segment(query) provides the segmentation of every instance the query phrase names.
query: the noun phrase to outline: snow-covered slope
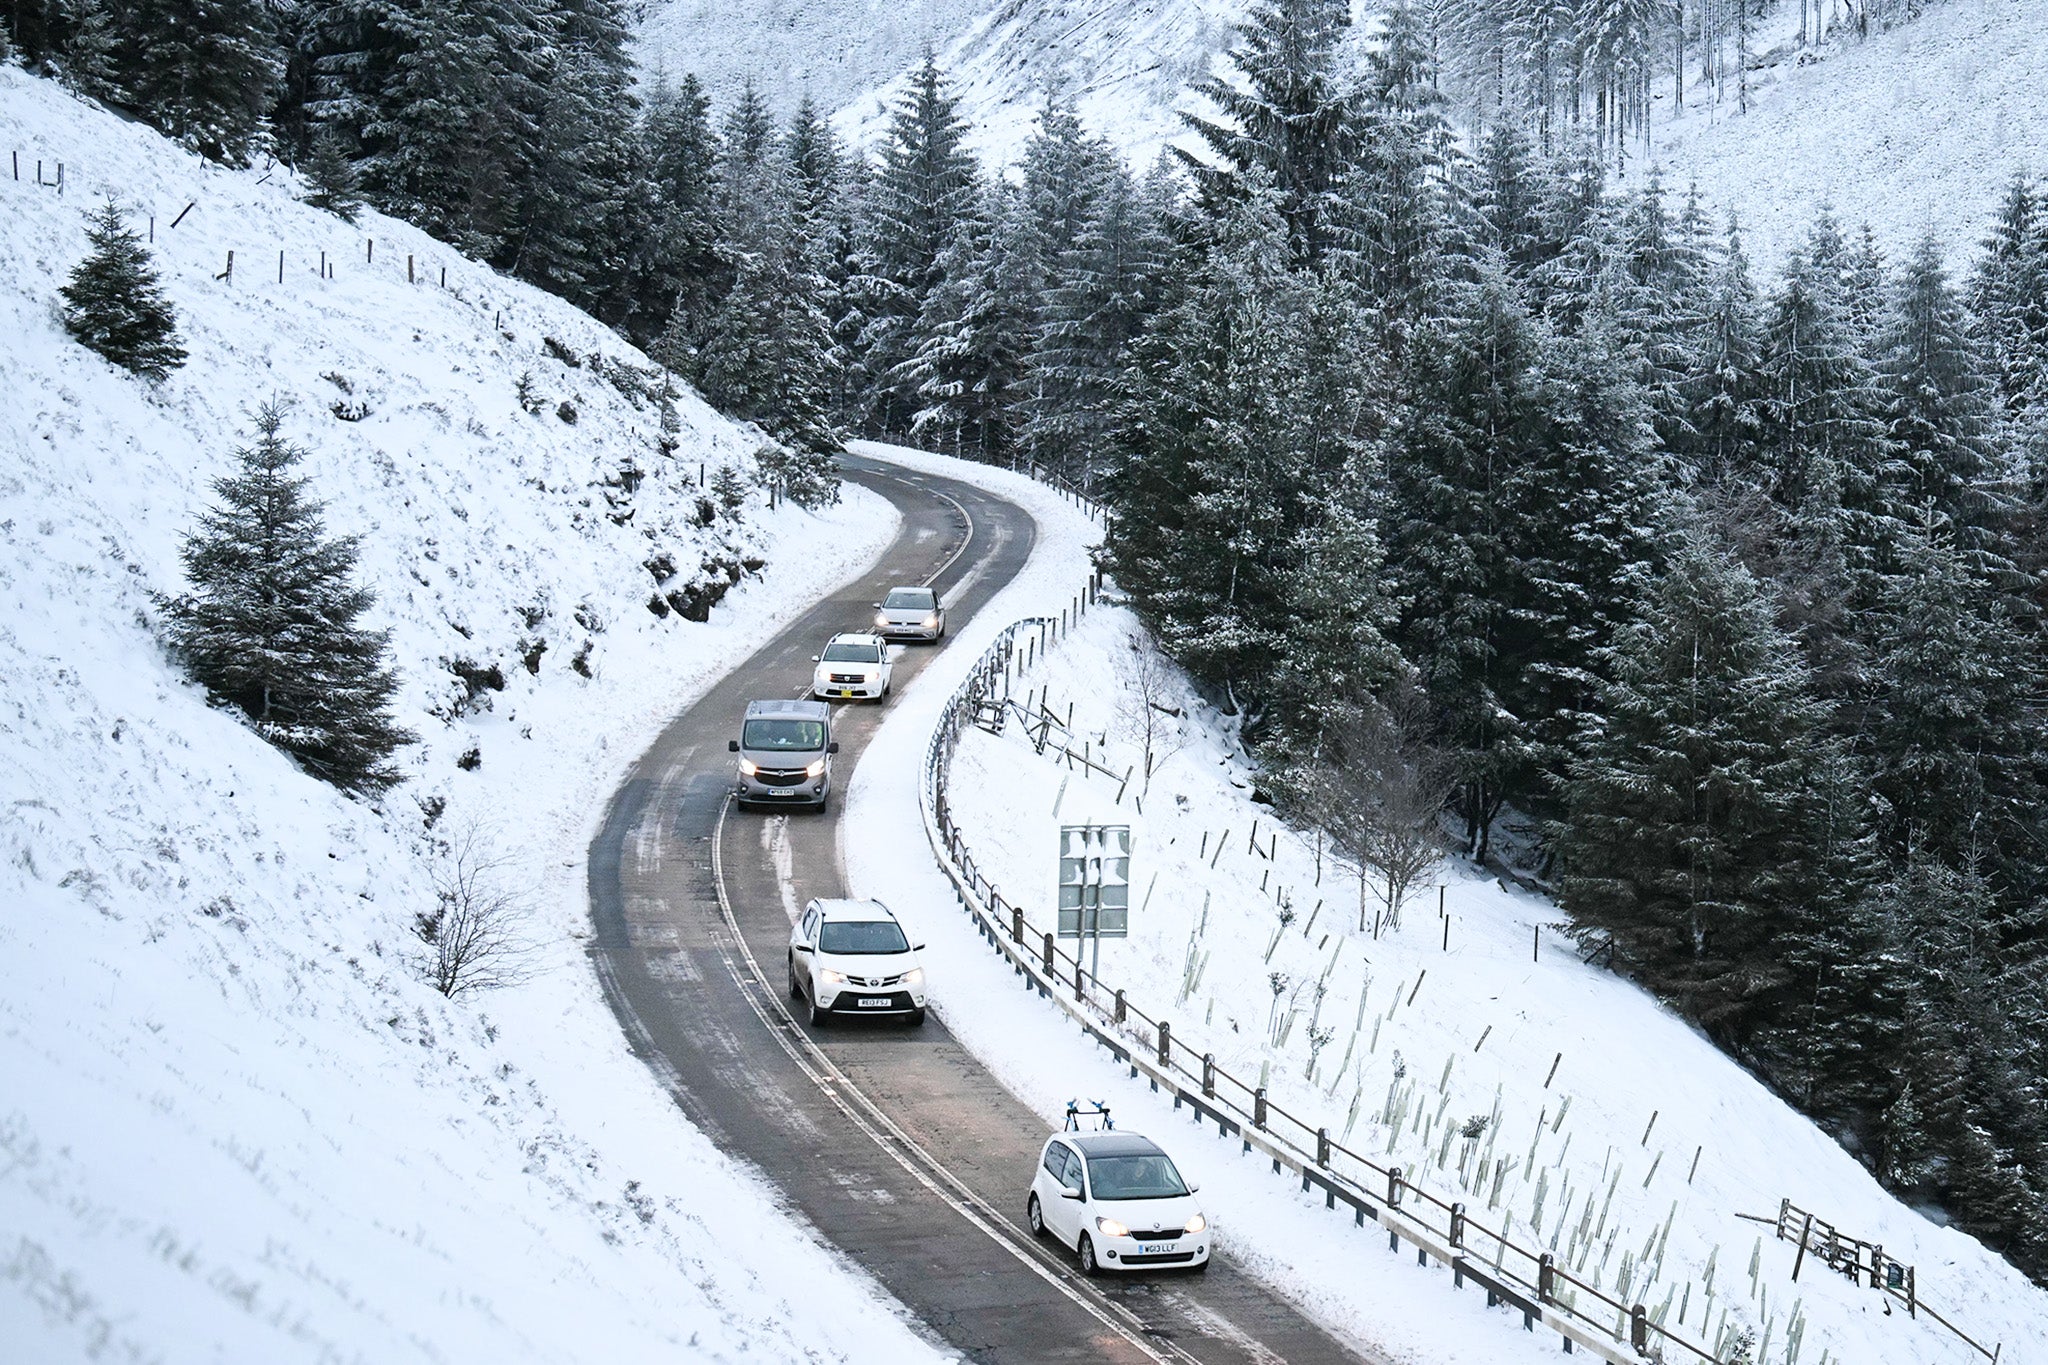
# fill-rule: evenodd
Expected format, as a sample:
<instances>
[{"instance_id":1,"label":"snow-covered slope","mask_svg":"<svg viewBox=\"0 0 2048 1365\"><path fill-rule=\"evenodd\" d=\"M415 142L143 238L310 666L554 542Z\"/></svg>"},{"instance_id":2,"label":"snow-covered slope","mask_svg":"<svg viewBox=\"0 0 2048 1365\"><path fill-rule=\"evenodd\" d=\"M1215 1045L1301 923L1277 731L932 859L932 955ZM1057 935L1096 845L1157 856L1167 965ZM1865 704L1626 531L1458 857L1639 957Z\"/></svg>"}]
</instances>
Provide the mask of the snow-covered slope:
<instances>
[{"instance_id":1,"label":"snow-covered slope","mask_svg":"<svg viewBox=\"0 0 2048 1365\"><path fill-rule=\"evenodd\" d=\"M748 78L780 112L789 113L806 93L825 111L833 111L920 61L925 46L945 51L989 6L989 0L648 0L639 26L636 54L647 75L672 81L692 73L718 96L727 98Z\"/></svg>"},{"instance_id":2,"label":"snow-covered slope","mask_svg":"<svg viewBox=\"0 0 2048 1365\"><path fill-rule=\"evenodd\" d=\"M1358 879L1250 799L1250 775L1227 731L1167 665L1152 696L1185 718L1151 712L1163 759L1142 802L1115 799L1117 785L1042 757L1014 724L1004 736L966 730L948 791L977 867L1042 923L1053 900L1060 824L1128 823L1134 843L1131 937L1101 945L1101 978L1246 1083L1268 1086L1275 1104L1446 1199L1467 1202L1477 1222L1558 1254L1563 1263L1693 1339L1732 1351L1733 1333L1752 1330L1760 1365L1828 1360L1958 1365L1981 1358L1955 1337L1810 1260L1793 1283L1794 1246L1739 1215L1774 1218L1784 1198L1915 1267L1922 1299L2006 1359L2031 1359L2048 1336L2048 1296L1976 1242L1892 1200L1847 1153L1643 992L1581 962L1559 930L1556 905L1449 864L1411 897L1398 932L1361 930ZM1558 1341L1453 1291L1441 1270L1426 1271L1282 1180L1060 1026L1058 1008L1018 986L933 877L905 887L878 836L848 845L854 879L891 877L892 896L931 932L934 994L950 1025L1051 1122L1074 1094L1111 1101L1120 1125L1165 1138L1199 1180L1224 1247L1337 1327L1402 1360L1498 1363L1554 1359ZM1012 688L1042 695L1113 769L1139 765L1144 715L1133 673L1156 654L1128 610L1100 606ZM875 789L893 770L864 764L849 801L853 819L883 820ZM889 724L936 703L914 691ZM896 760L895 782L914 791L915 764ZM1068 584L1079 583L1086 559L1071 554Z\"/></svg>"},{"instance_id":3,"label":"snow-covered slope","mask_svg":"<svg viewBox=\"0 0 2048 1365\"><path fill-rule=\"evenodd\" d=\"M590 320L375 215L355 228L293 202L277 174L221 172L12 68L0 67L0 150L19 151L23 178L0 180L0 1360L925 1360L936 1357L859 1279L772 1209L772 1197L684 1122L622 1041L584 960L583 851L606 790L653 727L774 622L871 557L894 526L886 505L860 495L822 518L760 507L698 525L697 468L744 461L745 436L686 395L674 460L655 455L656 407L621 365L645 362ZM333 530L363 535L362 568L404 679L400 716L423 740L402 757L409 781L373 808L312 782L203 697L164 658L151 595L180 589L177 547L258 402L282 400ZM143 384L71 343L57 324L56 289L83 251L82 218L104 191L147 223L193 360L159 388ZM408 956L413 914L434 904L424 848L432 806L438 835L474 827L502 862L495 885L523 902L532 980L451 1004L422 984ZM742 580L704 625L649 610L652 594L728 579ZM448 663L504 678L473 698ZM547 405L529 416L514 393L527 372ZM630 494L615 476L629 458L646 473Z\"/></svg>"},{"instance_id":4,"label":"snow-covered slope","mask_svg":"<svg viewBox=\"0 0 2048 1365\"><path fill-rule=\"evenodd\" d=\"M1756 76L1751 112L1739 116L1731 77L1717 105L1711 89L1693 89L1683 118L1671 119L1669 90L1658 93L1652 129L1653 156L1640 169L1659 168L1667 187L1680 191L1695 180L1719 216L1737 212L1753 262L1774 264L1803 238L1818 206L1828 202L1850 227L1867 223L1895 259L1930 229L1958 261L1986 233L1997 198L2015 172L2048 175L2048 107L2039 96L2042 73L2048 70L2048 15L2038 0L1952 0L1927 8L1922 19L1863 41L1841 33L1817 50L1818 60L1801 66L1788 48Z\"/></svg>"}]
</instances>

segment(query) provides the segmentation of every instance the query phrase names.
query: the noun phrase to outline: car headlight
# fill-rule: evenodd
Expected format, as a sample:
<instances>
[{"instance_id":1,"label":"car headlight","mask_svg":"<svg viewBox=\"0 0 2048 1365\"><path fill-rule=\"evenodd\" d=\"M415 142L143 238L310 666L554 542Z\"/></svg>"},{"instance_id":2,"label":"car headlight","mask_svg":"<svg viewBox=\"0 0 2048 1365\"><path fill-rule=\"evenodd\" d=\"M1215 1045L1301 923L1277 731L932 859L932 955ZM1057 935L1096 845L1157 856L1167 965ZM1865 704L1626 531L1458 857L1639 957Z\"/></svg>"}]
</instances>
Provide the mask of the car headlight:
<instances>
[{"instance_id":1,"label":"car headlight","mask_svg":"<svg viewBox=\"0 0 2048 1365\"><path fill-rule=\"evenodd\" d=\"M875 619L875 624L879 627L886 627L889 623L889 619L886 614L878 614Z\"/></svg>"},{"instance_id":2,"label":"car headlight","mask_svg":"<svg viewBox=\"0 0 2048 1365\"><path fill-rule=\"evenodd\" d=\"M832 985L843 985L846 981L845 975L837 970L825 969L820 974L820 979L823 984Z\"/></svg>"},{"instance_id":3,"label":"car headlight","mask_svg":"<svg viewBox=\"0 0 2048 1365\"><path fill-rule=\"evenodd\" d=\"M1098 1217L1096 1221L1099 1229L1105 1236L1121 1238L1130 1235L1127 1226L1113 1219Z\"/></svg>"},{"instance_id":4,"label":"car headlight","mask_svg":"<svg viewBox=\"0 0 2048 1365\"><path fill-rule=\"evenodd\" d=\"M744 776L752 777L759 772L759 766L752 761L742 758L738 765L740 773Z\"/></svg>"},{"instance_id":5,"label":"car headlight","mask_svg":"<svg viewBox=\"0 0 2048 1365\"><path fill-rule=\"evenodd\" d=\"M825 773L827 765L827 759L821 758L807 765L805 769L806 775L813 778L820 777Z\"/></svg>"},{"instance_id":6,"label":"car headlight","mask_svg":"<svg viewBox=\"0 0 2048 1365\"><path fill-rule=\"evenodd\" d=\"M925 974L921 968L913 968L902 976L902 982L908 986L915 986L923 984Z\"/></svg>"},{"instance_id":7,"label":"car headlight","mask_svg":"<svg viewBox=\"0 0 2048 1365\"><path fill-rule=\"evenodd\" d=\"M935 613L927 616L923 622L923 627L927 629L937 629L939 618Z\"/></svg>"},{"instance_id":8,"label":"car headlight","mask_svg":"<svg viewBox=\"0 0 2048 1365\"><path fill-rule=\"evenodd\" d=\"M1204 1231L1207 1226L1205 1217L1200 1213L1196 1213L1187 1220L1183 1230L1189 1234L1195 1234Z\"/></svg>"}]
</instances>

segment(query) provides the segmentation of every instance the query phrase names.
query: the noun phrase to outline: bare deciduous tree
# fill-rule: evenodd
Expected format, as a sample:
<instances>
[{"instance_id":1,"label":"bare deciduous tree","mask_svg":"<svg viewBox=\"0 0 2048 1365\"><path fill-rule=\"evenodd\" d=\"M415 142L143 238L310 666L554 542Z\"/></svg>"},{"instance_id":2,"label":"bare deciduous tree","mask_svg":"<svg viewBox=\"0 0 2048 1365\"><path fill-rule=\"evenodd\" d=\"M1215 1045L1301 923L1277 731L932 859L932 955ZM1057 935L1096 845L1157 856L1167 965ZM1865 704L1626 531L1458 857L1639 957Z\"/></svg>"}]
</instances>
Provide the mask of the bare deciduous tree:
<instances>
[{"instance_id":1,"label":"bare deciduous tree","mask_svg":"<svg viewBox=\"0 0 2048 1365\"><path fill-rule=\"evenodd\" d=\"M1115 667L1121 684L1116 708L1117 728L1141 748L1141 795L1149 793L1149 783L1155 771L1189 742L1186 728L1179 724L1184 712L1174 701L1177 692L1173 665L1141 635L1129 636L1129 652L1119 658Z\"/></svg>"},{"instance_id":2,"label":"bare deciduous tree","mask_svg":"<svg viewBox=\"0 0 2048 1365\"><path fill-rule=\"evenodd\" d=\"M1429 740L1430 715L1426 697L1416 685L1405 681L1339 709L1323 735L1319 762L1302 778L1308 816L1360 872L1360 928L1367 928L1372 899L1378 900L1386 926L1398 928L1405 895L1444 855L1440 816L1455 786L1456 772L1450 757Z\"/></svg>"},{"instance_id":3,"label":"bare deciduous tree","mask_svg":"<svg viewBox=\"0 0 2048 1365\"><path fill-rule=\"evenodd\" d=\"M420 964L429 984L447 996L515 985L530 978L533 968L533 948L520 931L527 905L509 888L511 860L496 851L486 834L473 823L436 848L432 875L437 900L433 909L416 914L413 931L424 946Z\"/></svg>"}]
</instances>

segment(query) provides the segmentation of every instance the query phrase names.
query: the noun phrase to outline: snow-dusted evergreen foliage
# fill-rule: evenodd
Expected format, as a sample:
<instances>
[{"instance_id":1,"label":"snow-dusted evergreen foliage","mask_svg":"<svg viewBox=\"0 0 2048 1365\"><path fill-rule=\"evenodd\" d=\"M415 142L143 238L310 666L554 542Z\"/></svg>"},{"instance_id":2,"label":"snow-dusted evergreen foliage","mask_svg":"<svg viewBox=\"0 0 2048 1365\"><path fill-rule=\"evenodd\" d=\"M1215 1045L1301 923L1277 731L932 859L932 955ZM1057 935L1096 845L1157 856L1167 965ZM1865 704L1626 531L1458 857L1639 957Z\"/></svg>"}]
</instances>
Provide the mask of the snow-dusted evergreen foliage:
<instances>
[{"instance_id":1,"label":"snow-dusted evergreen foliage","mask_svg":"<svg viewBox=\"0 0 2048 1365\"><path fill-rule=\"evenodd\" d=\"M184 363L186 354L177 337L175 314L161 287L142 237L127 226L117 206L109 200L86 229L90 251L60 291L65 300L64 326L79 342L110 361L146 378L159 379Z\"/></svg>"},{"instance_id":2,"label":"snow-dusted evergreen foliage","mask_svg":"<svg viewBox=\"0 0 2048 1365\"><path fill-rule=\"evenodd\" d=\"M387 660L386 635L358 624L373 597L352 582L358 547L354 537L329 538L307 478L294 472L305 451L283 436L285 412L268 404L254 416L255 442L238 450L240 471L215 483L218 501L187 538L182 556L192 591L165 604L173 642L193 675L216 698L241 710L260 734L316 775L348 791L375 792L400 780L389 758L412 737L395 722L389 708L398 681Z\"/></svg>"}]
</instances>

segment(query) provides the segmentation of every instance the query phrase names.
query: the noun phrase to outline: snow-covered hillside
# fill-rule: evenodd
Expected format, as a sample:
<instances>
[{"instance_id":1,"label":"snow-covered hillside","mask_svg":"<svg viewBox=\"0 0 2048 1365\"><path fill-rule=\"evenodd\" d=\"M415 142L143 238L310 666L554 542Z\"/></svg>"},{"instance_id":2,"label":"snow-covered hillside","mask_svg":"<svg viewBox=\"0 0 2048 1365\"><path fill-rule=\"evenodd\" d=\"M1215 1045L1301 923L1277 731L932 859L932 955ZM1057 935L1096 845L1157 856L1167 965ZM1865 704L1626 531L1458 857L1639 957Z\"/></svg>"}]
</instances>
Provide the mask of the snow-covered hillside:
<instances>
[{"instance_id":1,"label":"snow-covered hillside","mask_svg":"<svg viewBox=\"0 0 2048 1365\"><path fill-rule=\"evenodd\" d=\"M859 568L893 532L887 505L863 494L820 517L748 502L735 518L698 508L698 469L745 463L746 436L685 395L673 459L655 453L658 418L631 348L565 306L493 276L405 226L369 214L355 227L295 203L280 172L223 172L9 67L0 67L0 148L19 153L22 178L0 180L0 1005L0 1357L8 1361L930 1359L931 1350L680 1117L624 1043L584 961L584 850L605 791L659 721L822 585ZM280 400L334 532L362 535L362 574L404 680L399 716L422 740L400 756L408 781L375 807L347 800L298 772L184 680L162 652L151 594L181 589L177 547L259 402ZM71 343L58 325L56 290L83 251L82 220L104 192L147 224L192 362L154 388ZM495 885L524 903L529 983L451 1003L422 984L409 956L413 915L432 906L428 824L436 836L474 829L501 860ZM649 609L658 591L689 607L738 578L707 624ZM545 403L521 409L520 375Z\"/></svg>"},{"instance_id":2,"label":"snow-covered hillside","mask_svg":"<svg viewBox=\"0 0 2048 1365\"><path fill-rule=\"evenodd\" d=\"M1791 43L1780 41L1769 65L1756 74L1751 112L1739 116L1731 77L1717 105L1709 88L1691 91L1683 118L1671 119L1669 90L1658 93L1652 128L1652 154L1640 169L1658 168L1667 187L1681 192L1695 180L1719 218L1737 213L1752 261L1773 266L1803 238L1819 206L1831 203L1838 218L1852 227L1868 223L1894 260L1930 230L1958 261L1986 234L1999 195L2015 173L2048 174L2048 106L2039 98L2042 73L2048 70L2048 17L2038 0L1950 0L1927 8L1921 19L1863 41L1841 32L1816 51L1820 59L1801 66Z\"/></svg>"},{"instance_id":3,"label":"snow-covered hillside","mask_svg":"<svg viewBox=\"0 0 2048 1365\"><path fill-rule=\"evenodd\" d=\"M1672 1330L1726 1351L1746 1327L1768 1365L1825 1360L1959 1365L1979 1357L1957 1338L1810 1262L1792 1283L1794 1247L1738 1214L1773 1218L1785 1198L1914 1266L1924 1301L2007 1359L2029 1359L2048 1336L2048 1296L1976 1242L1893 1201L1844 1150L1637 988L1581 961L1560 931L1558 907L1458 864L1445 865L1407 903L1401 929L1374 938L1355 876L1250 799L1250 773L1228 733L1157 654L1128 610L1102 607L1012 687L1044 697L1111 767L1141 766L1147 672L1158 770L1142 801L1114 799L1118 784L1051 761L1013 724L1002 737L967 729L948 790L977 866L1039 922L1049 922L1060 824L1129 823L1134 845L1131 938L1102 945L1100 976L1153 1016L1172 1019L1175 1037L1341 1142L1472 1211L1472 1217L1654 1312ZM939 889L924 913L943 922L934 990L953 1028L1050 1118L1075 1093L1115 1102L1121 1124L1174 1139L1177 1156L1199 1173L1224 1245L1343 1330L1383 1345L1395 1359L1496 1362L1554 1357L1555 1339L1523 1337L1518 1318L1456 1303L1441 1272L1432 1277L1268 1172L1085 1046L1048 1046L1057 1009L1018 987Z\"/></svg>"},{"instance_id":4,"label":"snow-covered hillside","mask_svg":"<svg viewBox=\"0 0 2048 1365\"><path fill-rule=\"evenodd\" d=\"M825 111L836 110L918 62L926 46L945 51L988 7L988 0L648 0L638 30L637 57L648 76L672 81L692 73L723 101L749 78L778 111L787 114L807 94Z\"/></svg>"}]
</instances>

